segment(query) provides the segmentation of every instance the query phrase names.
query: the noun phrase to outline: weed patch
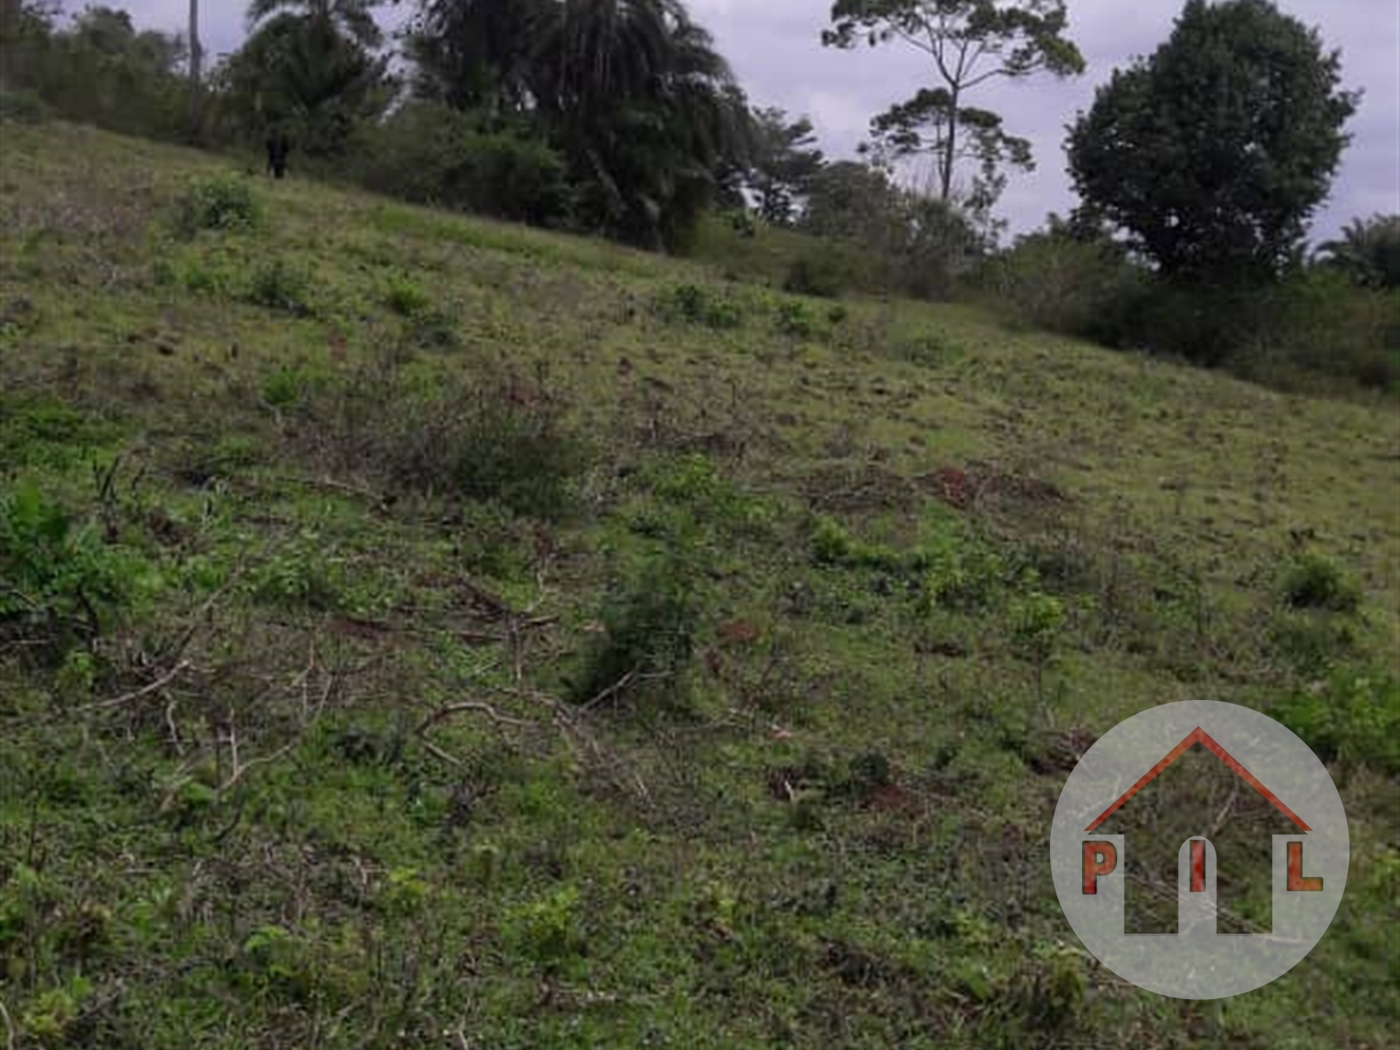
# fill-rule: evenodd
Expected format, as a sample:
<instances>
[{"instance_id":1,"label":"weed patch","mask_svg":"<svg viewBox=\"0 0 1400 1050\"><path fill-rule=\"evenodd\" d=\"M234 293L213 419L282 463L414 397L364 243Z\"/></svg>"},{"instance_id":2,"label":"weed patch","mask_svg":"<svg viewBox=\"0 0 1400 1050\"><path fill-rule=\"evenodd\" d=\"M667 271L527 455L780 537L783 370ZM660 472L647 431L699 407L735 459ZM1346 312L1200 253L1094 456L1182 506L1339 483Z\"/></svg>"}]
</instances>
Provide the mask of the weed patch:
<instances>
[{"instance_id":1,"label":"weed patch","mask_svg":"<svg viewBox=\"0 0 1400 1050\"><path fill-rule=\"evenodd\" d=\"M300 317L312 316L315 312L312 303L311 279L305 272L281 259L276 259L259 267L254 273L245 297L248 303Z\"/></svg>"},{"instance_id":2,"label":"weed patch","mask_svg":"<svg viewBox=\"0 0 1400 1050\"><path fill-rule=\"evenodd\" d=\"M1336 563L1316 552L1309 551L1296 556L1286 571L1283 582L1283 595L1288 606L1297 609L1312 609L1343 613L1354 613L1360 607L1362 595L1359 584L1348 576Z\"/></svg>"},{"instance_id":3,"label":"weed patch","mask_svg":"<svg viewBox=\"0 0 1400 1050\"><path fill-rule=\"evenodd\" d=\"M251 231L258 226L262 215L262 208L247 180L236 176L224 176L199 182L191 186L179 200L176 222L177 230L188 238L203 230L220 232Z\"/></svg>"},{"instance_id":4,"label":"weed patch","mask_svg":"<svg viewBox=\"0 0 1400 1050\"><path fill-rule=\"evenodd\" d=\"M495 501L519 514L550 520L566 517L574 507L574 482L594 459L592 445L567 422L564 404L552 398L521 399L506 384L473 387L458 379L445 379L424 390L400 379L385 380L362 376L320 398L317 414L335 428L335 455L349 464L371 463L390 488L400 492L477 501Z\"/></svg>"},{"instance_id":5,"label":"weed patch","mask_svg":"<svg viewBox=\"0 0 1400 1050\"><path fill-rule=\"evenodd\" d=\"M683 284L670 289L657 300L657 312L669 322L699 325L718 330L739 328L743 322L743 315L738 305L732 301L695 284Z\"/></svg>"},{"instance_id":6,"label":"weed patch","mask_svg":"<svg viewBox=\"0 0 1400 1050\"><path fill-rule=\"evenodd\" d=\"M111 626L130 600L140 564L125 551L105 545L91 526L82 525L64 509L43 496L37 484L25 482L0 495L0 634L42 645L47 650L62 655L72 645L93 640Z\"/></svg>"}]
</instances>

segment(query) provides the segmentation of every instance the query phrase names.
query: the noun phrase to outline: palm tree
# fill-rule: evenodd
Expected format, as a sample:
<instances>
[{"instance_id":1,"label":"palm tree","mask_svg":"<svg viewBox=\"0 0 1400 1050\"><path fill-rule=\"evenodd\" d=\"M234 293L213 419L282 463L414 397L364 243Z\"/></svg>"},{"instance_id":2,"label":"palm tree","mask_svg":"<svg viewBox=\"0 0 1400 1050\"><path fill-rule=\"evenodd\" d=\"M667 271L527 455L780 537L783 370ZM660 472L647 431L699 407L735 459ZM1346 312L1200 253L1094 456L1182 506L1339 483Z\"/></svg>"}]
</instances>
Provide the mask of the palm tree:
<instances>
[{"instance_id":1,"label":"palm tree","mask_svg":"<svg viewBox=\"0 0 1400 1050\"><path fill-rule=\"evenodd\" d=\"M304 18L332 25L363 47L369 49L379 48L383 40L382 32L373 15L373 9L382 5L383 0L250 0L247 15L250 31L270 17L282 13L298 14Z\"/></svg>"},{"instance_id":2,"label":"palm tree","mask_svg":"<svg viewBox=\"0 0 1400 1050\"><path fill-rule=\"evenodd\" d=\"M1376 215L1368 220L1357 218L1342 229L1343 238L1326 242L1320 246L1318 251L1327 264L1345 273L1358 283L1386 288L1400 288L1400 215Z\"/></svg>"},{"instance_id":3,"label":"palm tree","mask_svg":"<svg viewBox=\"0 0 1400 1050\"><path fill-rule=\"evenodd\" d=\"M593 193L590 204L596 222L628 240L655 247L680 242L716 186L713 174L722 157L743 151L749 117L727 62L716 52L711 35L691 20L680 0L565 0L554 7L552 20L543 25L531 79L532 93Z\"/></svg>"},{"instance_id":4,"label":"palm tree","mask_svg":"<svg viewBox=\"0 0 1400 1050\"><path fill-rule=\"evenodd\" d=\"M408 53L417 68L415 88L419 95L464 110L484 108L494 114L501 110L518 111L526 106L529 96L528 83L537 45L538 30L559 0L421 0L419 13L408 36Z\"/></svg>"},{"instance_id":5,"label":"palm tree","mask_svg":"<svg viewBox=\"0 0 1400 1050\"><path fill-rule=\"evenodd\" d=\"M223 71L225 104L234 121L255 137L271 126L292 130L299 151L328 157L342 152L357 123L380 114L388 100L387 57L375 55L362 40L369 32L361 26L357 36L343 21L357 11L367 13L370 4L356 0L315 0L311 3L282 3L302 11L280 10L255 21L256 29ZM271 6L271 0L255 0L249 18L255 17L260 5Z\"/></svg>"},{"instance_id":6,"label":"palm tree","mask_svg":"<svg viewBox=\"0 0 1400 1050\"><path fill-rule=\"evenodd\" d=\"M574 182L583 189L578 211L588 224L649 247L678 243L714 190L714 174L724 158L744 151L749 118L743 96L709 34L691 20L681 0L419 0L419 15L410 38L410 53L418 66L418 94L485 115L487 124L506 114L533 122L569 160Z\"/></svg>"}]
</instances>

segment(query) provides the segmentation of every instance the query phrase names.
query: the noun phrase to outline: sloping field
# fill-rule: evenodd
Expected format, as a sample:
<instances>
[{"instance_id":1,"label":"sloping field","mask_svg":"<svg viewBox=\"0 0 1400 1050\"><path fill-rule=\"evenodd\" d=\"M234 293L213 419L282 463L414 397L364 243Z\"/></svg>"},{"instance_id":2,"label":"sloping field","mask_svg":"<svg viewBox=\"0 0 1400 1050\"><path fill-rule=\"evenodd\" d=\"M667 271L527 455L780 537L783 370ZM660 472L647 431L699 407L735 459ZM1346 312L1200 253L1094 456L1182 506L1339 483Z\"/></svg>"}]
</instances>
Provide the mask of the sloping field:
<instances>
[{"instance_id":1,"label":"sloping field","mask_svg":"<svg viewBox=\"0 0 1400 1050\"><path fill-rule=\"evenodd\" d=\"M220 159L64 126L2 128L0 158L0 1037L15 1047L193 1048L528 1047L1394 1047L1400 1008L1400 413L1377 404L1283 396L1223 377L1004 328L960 306L796 298L606 244L458 218L295 180L270 184ZM1163 999L1125 984L1083 952L1054 900L1045 842L1059 787L1088 743L1131 712L1182 699L1222 699L1273 712L1329 761L1351 819L1352 874L1330 933L1298 968L1263 990L1221 1003ZM1251 801L1184 786L1162 812L1207 805L1220 835L1254 818ZM1268 892L1245 878L1231 897L1238 929L1255 928Z\"/></svg>"}]
</instances>

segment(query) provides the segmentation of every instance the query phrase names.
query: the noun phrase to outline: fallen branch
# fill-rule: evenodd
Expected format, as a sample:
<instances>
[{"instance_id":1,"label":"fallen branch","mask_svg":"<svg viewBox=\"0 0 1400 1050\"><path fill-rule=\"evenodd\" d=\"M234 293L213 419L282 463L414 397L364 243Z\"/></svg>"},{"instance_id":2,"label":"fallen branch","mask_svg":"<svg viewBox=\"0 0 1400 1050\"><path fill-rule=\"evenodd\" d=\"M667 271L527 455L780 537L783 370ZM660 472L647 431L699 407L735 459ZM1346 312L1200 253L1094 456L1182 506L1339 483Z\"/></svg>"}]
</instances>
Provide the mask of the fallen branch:
<instances>
[{"instance_id":1,"label":"fallen branch","mask_svg":"<svg viewBox=\"0 0 1400 1050\"><path fill-rule=\"evenodd\" d=\"M392 501L388 497L367 488L326 478L316 478L294 475L277 475L274 479L310 487L318 487L360 496L373 501L381 509L389 507Z\"/></svg>"},{"instance_id":2,"label":"fallen branch","mask_svg":"<svg viewBox=\"0 0 1400 1050\"><path fill-rule=\"evenodd\" d=\"M15 1050L16 1044L16 1032L10 1015L3 1001L0 1001L0 1019L3 1019L6 1031L6 1046L7 1050Z\"/></svg>"},{"instance_id":3,"label":"fallen branch","mask_svg":"<svg viewBox=\"0 0 1400 1050\"><path fill-rule=\"evenodd\" d=\"M187 660L181 660L158 679L139 689L117 697L75 708L69 713L80 714L103 710L108 710L128 704L165 688L177 677L193 665Z\"/></svg>"},{"instance_id":4,"label":"fallen branch","mask_svg":"<svg viewBox=\"0 0 1400 1050\"><path fill-rule=\"evenodd\" d=\"M415 733L421 735L434 726L458 714L476 711L485 714L496 724L520 728L534 728L536 723L503 715L490 705L483 702L463 702L442 707L422 721L415 729Z\"/></svg>"}]
</instances>

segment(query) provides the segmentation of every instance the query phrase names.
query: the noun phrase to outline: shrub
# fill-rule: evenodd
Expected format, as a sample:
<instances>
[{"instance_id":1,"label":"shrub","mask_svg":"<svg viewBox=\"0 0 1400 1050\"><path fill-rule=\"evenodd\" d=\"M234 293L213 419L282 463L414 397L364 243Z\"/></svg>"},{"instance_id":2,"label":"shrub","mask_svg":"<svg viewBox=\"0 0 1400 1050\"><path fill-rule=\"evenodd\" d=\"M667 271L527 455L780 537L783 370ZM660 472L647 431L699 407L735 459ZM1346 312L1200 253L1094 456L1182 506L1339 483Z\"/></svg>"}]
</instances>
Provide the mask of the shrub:
<instances>
[{"instance_id":1,"label":"shrub","mask_svg":"<svg viewBox=\"0 0 1400 1050\"><path fill-rule=\"evenodd\" d=\"M192 236L200 230L228 231L246 231L255 228L260 221L261 207L250 185L245 179L234 176L222 176L192 185L180 200L176 226L187 236Z\"/></svg>"},{"instance_id":2,"label":"shrub","mask_svg":"<svg viewBox=\"0 0 1400 1050\"><path fill-rule=\"evenodd\" d=\"M1005 568L1000 557L980 546L950 539L923 553L927 568L924 576L923 591L927 612L936 607L965 612L973 612L988 609L1001 591Z\"/></svg>"},{"instance_id":3,"label":"shrub","mask_svg":"<svg viewBox=\"0 0 1400 1050\"><path fill-rule=\"evenodd\" d=\"M1133 313L1146 288L1146 275L1125 259L1116 245L1106 241L1083 242L1062 235L1036 234L1021 238L1015 247L990 262L979 277L980 284L990 287L1020 321L1039 328L1094 340L1109 346L1123 346L1131 341Z\"/></svg>"},{"instance_id":4,"label":"shrub","mask_svg":"<svg viewBox=\"0 0 1400 1050\"><path fill-rule=\"evenodd\" d=\"M1277 704L1269 713L1307 743L1324 762L1336 761L1351 766L1368 766L1389 775L1400 773L1400 681L1388 673L1349 668L1334 672L1328 680L1311 689L1296 692Z\"/></svg>"},{"instance_id":5,"label":"shrub","mask_svg":"<svg viewBox=\"0 0 1400 1050\"><path fill-rule=\"evenodd\" d=\"M545 519L562 518L573 505L571 483L591 461L591 449L581 436L566 425L562 407L551 402L520 403L505 389L471 389L449 382L425 395L399 386L386 392L371 391L362 416L354 417L361 408L352 406L352 418L342 419L342 427L365 436L366 451L395 489L485 501L494 500L516 512Z\"/></svg>"},{"instance_id":6,"label":"shrub","mask_svg":"<svg viewBox=\"0 0 1400 1050\"><path fill-rule=\"evenodd\" d=\"M139 566L117 549L104 545L92 529L80 527L64 509L44 498L35 484L27 483L0 497L0 603L0 638L9 633L43 642L60 655L78 641L91 640L109 626L113 617L128 603Z\"/></svg>"},{"instance_id":7,"label":"shrub","mask_svg":"<svg viewBox=\"0 0 1400 1050\"><path fill-rule=\"evenodd\" d=\"M53 117L53 109L37 93L27 90L13 90L0 87L0 120L33 125L41 124Z\"/></svg>"},{"instance_id":8,"label":"shrub","mask_svg":"<svg viewBox=\"0 0 1400 1050\"><path fill-rule=\"evenodd\" d=\"M543 975L577 978L586 972L587 939L580 916L580 893L575 886L565 885L540 900L512 908L504 918L504 937L509 946Z\"/></svg>"},{"instance_id":9,"label":"shrub","mask_svg":"<svg viewBox=\"0 0 1400 1050\"><path fill-rule=\"evenodd\" d=\"M258 600L270 605L288 608L303 608L321 612L338 610L345 605L344 586L338 567L325 557L315 543L310 540L273 556L249 576L251 592Z\"/></svg>"},{"instance_id":10,"label":"shrub","mask_svg":"<svg viewBox=\"0 0 1400 1050\"><path fill-rule=\"evenodd\" d=\"M388 308L401 317L412 318L421 316L428 312L432 304L431 297L416 284L406 277L393 280L386 295L385 301Z\"/></svg>"},{"instance_id":11,"label":"shrub","mask_svg":"<svg viewBox=\"0 0 1400 1050\"><path fill-rule=\"evenodd\" d=\"M678 286L663 294L658 302L658 311L668 321L703 325L715 329L732 329L742 326L742 315L736 303L694 284L687 283Z\"/></svg>"},{"instance_id":12,"label":"shrub","mask_svg":"<svg viewBox=\"0 0 1400 1050\"><path fill-rule=\"evenodd\" d=\"M307 377L301 369L282 365L264 378L262 396L267 404L278 409L289 409L301 403L307 386Z\"/></svg>"},{"instance_id":13,"label":"shrub","mask_svg":"<svg viewBox=\"0 0 1400 1050\"><path fill-rule=\"evenodd\" d=\"M684 536L677 536L667 549L649 558L632 579L615 584L599 616L605 632L586 660L583 671L570 690L575 703L587 703L611 692L615 701L621 698L619 694L665 696L674 707L678 683L691 662L702 608L698 551Z\"/></svg>"},{"instance_id":14,"label":"shrub","mask_svg":"<svg viewBox=\"0 0 1400 1050\"><path fill-rule=\"evenodd\" d=\"M809 339L816 333L816 325L805 304L798 301L787 301L779 304L777 313L776 324L779 333L794 339Z\"/></svg>"},{"instance_id":15,"label":"shrub","mask_svg":"<svg viewBox=\"0 0 1400 1050\"><path fill-rule=\"evenodd\" d=\"M699 523L732 529L763 525L767 520L766 510L760 502L741 493L730 480L719 473L712 460L703 454L695 453L660 463L649 472L652 490L658 498L682 508Z\"/></svg>"},{"instance_id":16,"label":"shrub","mask_svg":"<svg viewBox=\"0 0 1400 1050\"><path fill-rule=\"evenodd\" d=\"M795 294L836 299L858 284L858 274L853 272L850 258L842 253L823 251L818 254L801 256L791 263L782 285L784 291Z\"/></svg>"},{"instance_id":17,"label":"shrub","mask_svg":"<svg viewBox=\"0 0 1400 1050\"><path fill-rule=\"evenodd\" d=\"M362 129L351 155L357 158L350 175L371 190L412 202L480 213L540 225L558 225L568 217L568 196L563 158L538 137L516 131L482 132L470 116L442 106L418 102L403 107L381 124Z\"/></svg>"},{"instance_id":18,"label":"shrub","mask_svg":"<svg viewBox=\"0 0 1400 1050\"><path fill-rule=\"evenodd\" d=\"M849 568L863 568L897 573L917 570L923 566L922 553L907 556L887 546L866 543L850 535L840 523L824 515L815 522L811 539L812 559L819 564Z\"/></svg>"},{"instance_id":19,"label":"shrub","mask_svg":"<svg viewBox=\"0 0 1400 1050\"><path fill-rule=\"evenodd\" d=\"M1039 592L1032 592L1017 600L1013 605L1011 612L1013 642L1018 652L1037 664L1047 663L1054 652L1056 639L1064 625L1066 612L1063 602L1056 597Z\"/></svg>"},{"instance_id":20,"label":"shrub","mask_svg":"<svg viewBox=\"0 0 1400 1050\"><path fill-rule=\"evenodd\" d=\"M1290 386L1310 392L1316 389L1316 376L1335 376L1365 387L1386 390L1400 383L1400 292L1355 286L1342 274L1322 267L1280 284L1258 329L1250 333L1235 352L1231 367L1248 378L1268 384Z\"/></svg>"},{"instance_id":21,"label":"shrub","mask_svg":"<svg viewBox=\"0 0 1400 1050\"><path fill-rule=\"evenodd\" d=\"M293 267L280 258L260 267L255 273L246 297L248 302L271 309L299 316L310 316L314 312L310 302L310 279L304 272Z\"/></svg>"},{"instance_id":22,"label":"shrub","mask_svg":"<svg viewBox=\"0 0 1400 1050\"><path fill-rule=\"evenodd\" d=\"M1285 574L1283 584L1284 599L1290 607L1301 609L1317 609L1343 613L1354 613L1361 604L1362 596L1359 584L1345 574L1339 566L1328 558L1314 552L1306 552L1295 557Z\"/></svg>"}]
</instances>

